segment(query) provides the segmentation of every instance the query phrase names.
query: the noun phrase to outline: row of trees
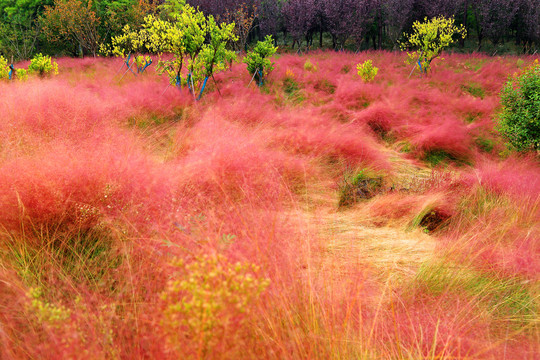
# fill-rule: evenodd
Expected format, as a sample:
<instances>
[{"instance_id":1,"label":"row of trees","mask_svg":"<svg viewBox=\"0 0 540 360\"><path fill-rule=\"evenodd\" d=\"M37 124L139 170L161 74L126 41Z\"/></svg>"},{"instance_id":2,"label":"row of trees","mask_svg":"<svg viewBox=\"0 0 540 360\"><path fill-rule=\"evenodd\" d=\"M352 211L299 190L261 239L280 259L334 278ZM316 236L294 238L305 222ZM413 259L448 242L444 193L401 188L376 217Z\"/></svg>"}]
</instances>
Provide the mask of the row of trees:
<instances>
[{"instance_id":1,"label":"row of trees","mask_svg":"<svg viewBox=\"0 0 540 360\"><path fill-rule=\"evenodd\" d=\"M415 21L442 15L447 17L454 16L457 23L465 27L469 36L474 36L480 49L487 40L495 44L511 40L523 47L524 51L534 51L540 43L540 0L306 0L187 0L190 5L200 8L206 15L212 15L217 21L236 24L235 35L239 40L234 44L235 50L246 50L248 41L262 39L267 35L281 38L293 46L311 47L315 41L322 47L324 34L329 34L334 49L341 49L350 44L357 48L364 47L396 49L403 33L410 31ZM137 29L143 22L146 15L151 14L157 15L157 6L170 0L0 0L0 52L7 58L24 59L39 51L56 55L96 55L101 43L110 43L112 38L121 34L125 24Z\"/></svg>"},{"instance_id":2,"label":"row of trees","mask_svg":"<svg viewBox=\"0 0 540 360\"><path fill-rule=\"evenodd\" d=\"M359 44L369 42L370 46L376 49L397 47L397 42L404 32L408 32L415 21L438 16L455 17L458 23L464 25L468 34L474 34L480 49L486 39L495 44L511 39L528 50L540 44L540 0L359 0L245 0L244 5L257 13L257 26L262 35L282 33L291 37L294 45L305 41L307 46L312 45L315 35L319 35L320 46L322 46L322 36L325 32L331 35L334 48L341 49L347 41L354 40ZM218 16L235 7L236 0L188 0L192 5L199 6L204 11Z\"/></svg>"},{"instance_id":3,"label":"row of trees","mask_svg":"<svg viewBox=\"0 0 540 360\"><path fill-rule=\"evenodd\" d=\"M75 56L82 55L96 55L101 43L110 42L113 37L120 34L125 25L139 26L143 21L146 15L155 11L156 5L150 0L0 0L0 53L9 59L29 59L34 53L42 52L57 55L63 54Z\"/></svg>"}]
</instances>

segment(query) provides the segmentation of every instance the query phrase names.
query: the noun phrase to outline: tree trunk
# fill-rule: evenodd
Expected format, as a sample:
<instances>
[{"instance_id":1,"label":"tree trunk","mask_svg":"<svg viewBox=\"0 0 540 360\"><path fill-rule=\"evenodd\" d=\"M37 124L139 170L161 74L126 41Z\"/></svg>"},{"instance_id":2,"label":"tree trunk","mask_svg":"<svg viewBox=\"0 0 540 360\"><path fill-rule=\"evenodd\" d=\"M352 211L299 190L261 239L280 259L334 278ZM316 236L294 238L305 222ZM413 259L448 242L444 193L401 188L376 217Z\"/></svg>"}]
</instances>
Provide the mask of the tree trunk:
<instances>
[{"instance_id":1,"label":"tree trunk","mask_svg":"<svg viewBox=\"0 0 540 360\"><path fill-rule=\"evenodd\" d=\"M464 0L464 7L463 24L466 30L468 31L468 0ZM460 40L460 45L463 49L465 45L465 38L461 37Z\"/></svg>"},{"instance_id":2,"label":"tree trunk","mask_svg":"<svg viewBox=\"0 0 540 360\"><path fill-rule=\"evenodd\" d=\"M380 23L380 19L379 18L378 27L378 49L382 49L382 44L383 28Z\"/></svg>"}]
</instances>

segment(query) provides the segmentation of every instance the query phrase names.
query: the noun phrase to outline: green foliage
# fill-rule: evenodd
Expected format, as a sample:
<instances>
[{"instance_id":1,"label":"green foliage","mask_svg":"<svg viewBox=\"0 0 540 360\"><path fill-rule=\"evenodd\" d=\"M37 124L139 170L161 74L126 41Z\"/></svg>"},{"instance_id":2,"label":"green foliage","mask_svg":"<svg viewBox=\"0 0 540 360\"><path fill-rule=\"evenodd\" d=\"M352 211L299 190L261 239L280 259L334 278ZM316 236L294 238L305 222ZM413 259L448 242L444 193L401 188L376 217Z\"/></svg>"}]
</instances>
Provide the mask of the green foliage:
<instances>
[{"instance_id":1,"label":"green foliage","mask_svg":"<svg viewBox=\"0 0 540 360\"><path fill-rule=\"evenodd\" d=\"M533 64L518 75L508 81L501 94L501 101L503 108L502 112L499 116L499 122L498 129L503 136L509 141L509 145L519 151L536 150L540 150L540 65L537 59Z\"/></svg>"},{"instance_id":2,"label":"green foliage","mask_svg":"<svg viewBox=\"0 0 540 360\"><path fill-rule=\"evenodd\" d=\"M304 67L303 65L305 71L313 72L317 72L318 68L315 64L313 64L309 59L304 63Z\"/></svg>"},{"instance_id":3,"label":"green foliage","mask_svg":"<svg viewBox=\"0 0 540 360\"><path fill-rule=\"evenodd\" d=\"M382 190L383 184L383 176L369 169L361 169L360 171L346 172L343 180L339 186L339 201L338 206L341 207L350 206L362 200L370 199L376 195Z\"/></svg>"},{"instance_id":4,"label":"green foliage","mask_svg":"<svg viewBox=\"0 0 540 360\"><path fill-rule=\"evenodd\" d=\"M0 54L0 80L9 78L9 68L7 60L2 56Z\"/></svg>"},{"instance_id":5,"label":"green foliage","mask_svg":"<svg viewBox=\"0 0 540 360\"><path fill-rule=\"evenodd\" d=\"M479 118L480 114L476 111L471 111L466 113L465 118L464 120L468 123L471 123L475 121Z\"/></svg>"},{"instance_id":6,"label":"green foliage","mask_svg":"<svg viewBox=\"0 0 540 360\"><path fill-rule=\"evenodd\" d=\"M199 257L187 264L183 260L178 260L173 264L177 271L176 278L170 282L160 296L165 308L161 324L166 332L169 343L180 354L200 353L204 355L199 358L204 358L225 336L229 337L237 335L242 330L242 326L252 307L271 282L267 279L262 279L257 277L259 270L257 266L240 262L232 263L221 255ZM186 338L192 339L187 346Z\"/></svg>"},{"instance_id":7,"label":"green foliage","mask_svg":"<svg viewBox=\"0 0 540 360\"><path fill-rule=\"evenodd\" d=\"M464 165L469 164L469 159L463 156L460 156L449 152L444 149L431 149L424 152L421 159L432 167L435 167L441 165L446 165L451 162L456 165L460 166Z\"/></svg>"},{"instance_id":8,"label":"green foliage","mask_svg":"<svg viewBox=\"0 0 540 360\"><path fill-rule=\"evenodd\" d=\"M0 53L3 53L7 57L16 60L25 60L31 57L35 50L36 46L39 41L40 29L39 25L35 21L21 22L21 16L14 16L14 17L5 22L0 22Z\"/></svg>"},{"instance_id":9,"label":"green foliage","mask_svg":"<svg viewBox=\"0 0 540 360\"><path fill-rule=\"evenodd\" d=\"M49 5L53 2L50 0L0 0L0 51L7 59L25 60L31 57L35 50L36 45L39 40L40 28L37 23L36 20L43 10L44 5Z\"/></svg>"},{"instance_id":10,"label":"green foliage","mask_svg":"<svg viewBox=\"0 0 540 360\"><path fill-rule=\"evenodd\" d=\"M31 288L28 294L30 302L29 307L32 313L34 313L40 323L46 323L54 327L58 327L64 325L64 323L68 321L71 315L71 311L62 305L57 305L44 300L41 288Z\"/></svg>"},{"instance_id":11,"label":"green foliage","mask_svg":"<svg viewBox=\"0 0 540 360\"><path fill-rule=\"evenodd\" d=\"M110 43L114 37L121 36L126 25L132 28L138 28L147 14L155 10L156 4L150 4L148 0L101 0L97 1L77 0L55 0L54 6L45 6L43 13L39 18L39 23L43 34L56 53L65 51L71 55L83 55L89 53L95 56L100 49L101 42Z\"/></svg>"},{"instance_id":12,"label":"green foliage","mask_svg":"<svg viewBox=\"0 0 540 360\"><path fill-rule=\"evenodd\" d=\"M135 57L134 62L138 72L143 72L147 65L151 64L152 62L152 58L148 56L139 55Z\"/></svg>"},{"instance_id":13,"label":"green foliage","mask_svg":"<svg viewBox=\"0 0 540 360\"><path fill-rule=\"evenodd\" d=\"M285 100L292 102L294 104L298 104L302 103L305 99L305 93L301 89L301 85L296 79L296 77L293 71L287 68L286 74L283 80L282 87L283 85L283 91L285 95Z\"/></svg>"},{"instance_id":14,"label":"green foliage","mask_svg":"<svg viewBox=\"0 0 540 360\"><path fill-rule=\"evenodd\" d=\"M111 44L101 44L100 49L101 53L107 56L111 55L125 58L127 57L130 62L134 54L132 65L135 65L139 73L144 72L146 68L153 62L152 58L146 55L139 55L145 53L155 52L160 49L161 38L159 31L157 34L152 32L155 28L154 26L159 27L163 22L155 24L157 20L152 16L147 16L137 30L133 28L128 24L124 26L120 35L112 37Z\"/></svg>"},{"instance_id":15,"label":"green foliage","mask_svg":"<svg viewBox=\"0 0 540 360\"><path fill-rule=\"evenodd\" d=\"M220 71L227 69L236 58L235 52L227 49L227 45L231 42L236 41L237 37L234 33L235 23L228 24L224 23L218 24L211 15L206 20L205 28L206 32L205 38L209 39L208 43L204 44L198 57L193 61L190 69L192 74L196 77L207 78Z\"/></svg>"},{"instance_id":16,"label":"green foliage","mask_svg":"<svg viewBox=\"0 0 540 360\"><path fill-rule=\"evenodd\" d=\"M16 69L15 72L15 78L18 80L22 81L26 81L28 78L28 72L26 69L22 69L22 68L20 69Z\"/></svg>"},{"instance_id":17,"label":"green foliage","mask_svg":"<svg viewBox=\"0 0 540 360\"><path fill-rule=\"evenodd\" d=\"M42 77L49 75L54 75L58 74L58 64L52 60L50 56L40 54L34 56L31 60L31 62L28 68L28 74L36 74Z\"/></svg>"},{"instance_id":18,"label":"green foliage","mask_svg":"<svg viewBox=\"0 0 540 360\"><path fill-rule=\"evenodd\" d=\"M322 91L328 94L334 94L337 87L337 86L325 78L320 79L315 82L314 87L316 90Z\"/></svg>"},{"instance_id":19,"label":"green foliage","mask_svg":"<svg viewBox=\"0 0 540 360\"><path fill-rule=\"evenodd\" d=\"M9 66L7 61L4 57L0 55L0 80L8 80L9 78L10 66ZM12 79L17 79L22 81L27 80L28 76L28 71L25 69L14 69L14 73L12 73Z\"/></svg>"},{"instance_id":20,"label":"green foliage","mask_svg":"<svg viewBox=\"0 0 540 360\"><path fill-rule=\"evenodd\" d=\"M458 36L464 39L466 36L466 28L462 25L456 26L453 18L445 18L443 15L429 20L425 17L424 22L414 21L411 34L405 34L406 42L401 43L401 50L414 50L411 52L407 52L408 56L407 62L417 64L418 62L421 67L421 72L427 74L431 67L432 61L441 55L442 51L456 41Z\"/></svg>"},{"instance_id":21,"label":"green foliage","mask_svg":"<svg viewBox=\"0 0 540 360\"><path fill-rule=\"evenodd\" d=\"M368 82L373 81L375 77L378 73L378 68L373 66L372 60L366 60L365 62L361 64L357 64L358 75L362 78L364 82Z\"/></svg>"},{"instance_id":22,"label":"green foliage","mask_svg":"<svg viewBox=\"0 0 540 360\"><path fill-rule=\"evenodd\" d=\"M514 216L516 212L509 200L503 196L495 193L483 187L479 187L461 200L459 204L459 209L462 219L467 219L470 223L477 222L480 218L488 216L489 217L493 211L497 211L499 213L504 213L510 217Z\"/></svg>"},{"instance_id":23,"label":"green foliage","mask_svg":"<svg viewBox=\"0 0 540 360\"><path fill-rule=\"evenodd\" d=\"M247 64L247 69L250 75L255 76L255 80L261 84L264 79L274 68L274 64L271 62L270 57L275 54L278 48L274 46L274 41L271 35L267 35L264 41L259 41L252 51L248 52L243 61L243 62Z\"/></svg>"},{"instance_id":24,"label":"green foliage","mask_svg":"<svg viewBox=\"0 0 540 360\"><path fill-rule=\"evenodd\" d=\"M124 29L124 34L113 39L112 53L119 56L124 56L128 53L136 51L147 51L157 53L171 53L174 57L169 60L163 60L158 63L158 73L168 75L171 84L178 86L187 84L194 95L198 87L201 91L199 98L205 86L200 84L218 71L226 69L235 59L235 53L227 48L228 43L237 39L234 33L234 24L217 23L212 15L207 17L200 11L182 1L165 2L162 7L165 19L161 19L151 15L145 18L140 30L132 30L128 27ZM187 68L187 76L182 80L183 68Z\"/></svg>"},{"instance_id":25,"label":"green foliage","mask_svg":"<svg viewBox=\"0 0 540 360\"><path fill-rule=\"evenodd\" d=\"M153 2L149 0L100 0L99 6L96 6L96 11L101 21L100 22L99 30L105 40L112 38L122 33L125 26L128 25L135 29L143 23L145 17L150 13L154 13L157 5Z\"/></svg>"},{"instance_id":26,"label":"green foliage","mask_svg":"<svg viewBox=\"0 0 540 360\"><path fill-rule=\"evenodd\" d=\"M53 290L48 287L52 275L50 270L54 267L62 277L68 278L79 284L83 284L89 288L97 288L110 286L107 269L115 268L120 265L121 259L112 249L112 238L107 230L95 228L90 230L82 230L74 232L58 233L43 231L38 234L38 245L28 244L26 239L21 239L17 234L10 234L4 240L7 250L3 255L11 264L25 284L32 286L42 286L48 290ZM82 204L77 211L81 220L96 217L95 210ZM103 268L102 264L107 264L107 268Z\"/></svg>"},{"instance_id":27,"label":"green foliage","mask_svg":"<svg viewBox=\"0 0 540 360\"><path fill-rule=\"evenodd\" d=\"M54 6L46 6L43 15L40 19L43 31L49 41L59 44L66 43L71 43L76 47L78 46L95 56L99 48L101 41L101 35L99 29L100 19L93 6L92 1L74 0L55 0Z\"/></svg>"},{"instance_id":28,"label":"green foliage","mask_svg":"<svg viewBox=\"0 0 540 360\"><path fill-rule=\"evenodd\" d=\"M477 97L483 99L485 96L485 91L482 87L481 85L474 83L470 83L463 85L461 85L461 90L475 97Z\"/></svg>"},{"instance_id":29,"label":"green foliage","mask_svg":"<svg viewBox=\"0 0 540 360\"><path fill-rule=\"evenodd\" d=\"M290 96L290 95L294 95L300 88L297 82L296 82L294 73L289 69L287 69L286 74L283 81L283 88L285 93Z\"/></svg>"},{"instance_id":30,"label":"green foliage","mask_svg":"<svg viewBox=\"0 0 540 360\"><path fill-rule=\"evenodd\" d=\"M493 150L495 145L493 140L486 138L482 137L478 137L475 139L475 143L480 150L487 153L491 153Z\"/></svg>"},{"instance_id":31,"label":"green foliage","mask_svg":"<svg viewBox=\"0 0 540 360\"><path fill-rule=\"evenodd\" d=\"M39 287L32 287L27 294L25 317L30 320L33 330L43 337L45 343L50 333L61 340L52 344L44 344L44 349L54 345L54 350L69 358L115 359L119 358L117 347L115 343L113 329L118 320L116 313L116 305L101 305L98 312L93 311L92 307L85 303L81 296L77 295L72 302L68 305L58 301L48 299L43 288ZM86 345L81 348L81 344Z\"/></svg>"},{"instance_id":32,"label":"green foliage","mask_svg":"<svg viewBox=\"0 0 540 360\"><path fill-rule=\"evenodd\" d=\"M448 162L446 161L451 161L456 160L455 157L450 154L446 151L441 149L436 149L428 151L423 155L423 160L429 164L433 167Z\"/></svg>"},{"instance_id":33,"label":"green foliage","mask_svg":"<svg viewBox=\"0 0 540 360\"><path fill-rule=\"evenodd\" d=\"M125 57L129 54L134 53L147 52L149 49L149 45L147 37L147 31L143 23L141 30L135 30L130 27L130 25L125 25L121 34L112 38L110 45L102 44L100 46L100 52L107 56L112 55L121 57Z\"/></svg>"}]
</instances>

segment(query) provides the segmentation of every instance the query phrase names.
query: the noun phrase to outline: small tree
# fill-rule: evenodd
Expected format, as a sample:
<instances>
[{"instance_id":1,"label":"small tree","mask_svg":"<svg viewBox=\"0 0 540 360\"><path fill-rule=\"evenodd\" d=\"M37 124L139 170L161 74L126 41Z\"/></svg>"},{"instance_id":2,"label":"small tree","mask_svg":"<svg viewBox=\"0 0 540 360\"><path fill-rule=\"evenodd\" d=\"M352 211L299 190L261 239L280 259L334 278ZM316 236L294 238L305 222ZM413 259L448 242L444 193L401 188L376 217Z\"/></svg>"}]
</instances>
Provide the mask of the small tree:
<instances>
[{"instance_id":1,"label":"small tree","mask_svg":"<svg viewBox=\"0 0 540 360\"><path fill-rule=\"evenodd\" d=\"M243 62L247 64L247 70L256 80L259 84L261 86L265 77L274 69L274 65L269 58L279 49L273 45L274 41L271 35L267 35L264 41L259 41L253 50L247 54L243 61Z\"/></svg>"},{"instance_id":2,"label":"small tree","mask_svg":"<svg viewBox=\"0 0 540 360\"><path fill-rule=\"evenodd\" d=\"M0 20L0 50L6 57L19 60L25 60L31 57L35 50L41 30L39 24L33 20L21 20L26 17L16 13L11 16L9 21L4 21Z\"/></svg>"},{"instance_id":3,"label":"small tree","mask_svg":"<svg viewBox=\"0 0 540 360\"><path fill-rule=\"evenodd\" d=\"M410 52L407 52L408 56L407 62L414 63L418 65L422 74L427 74L431 67L432 61L441 55L442 51L456 41L458 36L463 38L467 35L464 25L456 26L453 18L445 18L443 15L429 20L425 17L424 22L415 21L413 24L413 32L410 34L405 34L407 41L401 44L402 50L414 50Z\"/></svg>"},{"instance_id":4,"label":"small tree","mask_svg":"<svg viewBox=\"0 0 540 360\"><path fill-rule=\"evenodd\" d=\"M519 151L534 150L540 150L540 65L537 59L533 64L522 72L522 73L509 80L502 91L501 101L503 108L502 112L499 116L499 124L498 129L501 133L509 142L512 147Z\"/></svg>"},{"instance_id":5,"label":"small tree","mask_svg":"<svg viewBox=\"0 0 540 360\"><path fill-rule=\"evenodd\" d=\"M170 83L180 87L185 83L195 97L199 88L199 99L204 91L208 79L213 76L215 72L227 68L236 56L234 52L227 49L227 43L238 40L234 33L235 24L217 23L212 15L207 17L200 11L182 1L177 0L166 2L162 8L168 20L157 19L152 16L147 17L143 26L145 41L149 50L158 53L172 53L173 59L160 61L158 67L160 74L166 73L169 77ZM184 82L181 77L184 64L187 69L187 74Z\"/></svg>"},{"instance_id":6,"label":"small tree","mask_svg":"<svg viewBox=\"0 0 540 360\"><path fill-rule=\"evenodd\" d=\"M142 53L147 53L150 49L151 45L149 39L148 26L152 26L145 23L140 30L132 29L129 25L125 25L121 35L113 37L111 42L111 46L101 45L101 51L106 55L113 55L126 58L125 63L129 70L134 63L138 73L143 73L152 63L152 59L147 56L143 56ZM129 63L132 55L135 57L132 65ZM150 25L151 23L151 19L149 19Z\"/></svg>"},{"instance_id":7,"label":"small tree","mask_svg":"<svg viewBox=\"0 0 540 360\"><path fill-rule=\"evenodd\" d=\"M234 31L234 34L238 37L238 41L234 45L235 50L246 51L246 48L249 34L253 27L255 19L256 19L258 14L256 5L248 6L244 3L240 3L236 9L231 10L227 9L223 17L226 23L232 23L236 24Z\"/></svg>"},{"instance_id":8,"label":"small tree","mask_svg":"<svg viewBox=\"0 0 540 360\"><path fill-rule=\"evenodd\" d=\"M224 23L218 25L211 14L207 19L206 26L207 35L209 39L208 43L204 44L199 56L194 64L197 71L192 70L192 75L201 80L204 78L202 86L200 90L199 100L203 93L207 82L210 77L214 78L214 73L226 69L236 58L235 52L227 49L226 46L230 41L234 41L238 39L234 33L235 23L228 24Z\"/></svg>"},{"instance_id":9,"label":"small tree","mask_svg":"<svg viewBox=\"0 0 540 360\"><path fill-rule=\"evenodd\" d=\"M183 28L179 22L175 23L160 19L156 19L152 16L148 16L144 21L148 30L149 49L154 52L161 53L165 52L173 54L173 58L168 60L158 62L158 71L160 75L165 73L168 75L170 84L174 85L180 88L182 85L182 71L187 55L186 37L185 39ZM187 84L187 80L184 82Z\"/></svg>"},{"instance_id":10,"label":"small tree","mask_svg":"<svg viewBox=\"0 0 540 360\"><path fill-rule=\"evenodd\" d=\"M100 20L93 8L91 0L85 2L81 0L55 0L54 6L46 6L42 17L41 18L42 29L44 33L50 41L57 42L66 41L78 46L82 49L86 50L95 57L99 48L101 41L101 37L98 31Z\"/></svg>"}]
</instances>

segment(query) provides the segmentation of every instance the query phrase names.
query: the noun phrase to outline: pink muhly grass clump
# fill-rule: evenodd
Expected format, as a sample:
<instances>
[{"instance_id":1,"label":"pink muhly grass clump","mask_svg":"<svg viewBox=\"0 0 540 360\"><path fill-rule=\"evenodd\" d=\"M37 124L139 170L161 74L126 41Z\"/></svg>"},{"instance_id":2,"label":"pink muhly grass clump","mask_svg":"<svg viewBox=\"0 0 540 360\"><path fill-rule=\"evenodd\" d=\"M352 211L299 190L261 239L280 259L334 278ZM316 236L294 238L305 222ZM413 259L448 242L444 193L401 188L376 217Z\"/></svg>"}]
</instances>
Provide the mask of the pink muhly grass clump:
<instances>
[{"instance_id":1,"label":"pink muhly grass clump","mask_svg":"<svg viewBox=\"0 0 540 360\"><path fill-rule=\"evenodd\" d=\"M383 136L392 130L399 127L403 121L398 114L398 113L393 110L390 104L381 102L376 102L363 111L357 112L353 122L355 123L362 124L366 126L379 136Z\"/></svg>"},{"instance_id":2,"label":"pink muhly grass clump","mask_svg":"<svg viewBox=\"0 0 540 360\"><path fill-rule=\"evenodd\" d=\"M466 122L474 122L474 124L483 123L489 123L492 127L493 123L491 117L496 109L499 105L499 99L496 97L490 97L485 99L481 99L470 96L463 96L453 101L452 112L455 114L460 114Z\"/></svg>"},{"instance_id":3,"label":"pink muhly grass clump","mask_svg":"<svg viewBox=\"0 0 540 360\"><path fill-rule=\"evenodd\" d=\"M336 126L334 127L321 127L306 129L284 130L277 136L275 146L283 146L284 149L294 154L305 155L327 161L333 161L342 159L351 164L365 164L384 169L388 167L385 157L375 150L376 144L368 138L363 138L348 129L350 128L342 126Z\"/></svg>"},{"instance_id":4,"label":"pink muhly grass clump","mask_svg":"<svg viewBox=\"0 0 540 360\"><path fill-rule=\"evenodd\" d=\"M499 164L485 160L462 179L468 191L463 191L456 216L452 221L452 230L443 240L445 250L464 260L467 259L477 267L514 276L534 277L540 268L540 264L537 260L539 251L537 239L540 235L540 231L538 227L540 191L538 180L538 165L525 159L511 158Z\"/></svg>"},{"instance_id":5,"label":"pink muhly grass clump","mask_svg":"<svg viewBox=\"0 0 540 360\"><path fill-rule=\"evenodd\" d=\"M471 157L471 140L468 134L468 130L462 122L454 118L442 118L438 119L438 126L431 125L429 126L413 125L411 127L416 134L413 139L413 143L419 150L424 152L436 150L442 150L455 157L461 159L467 159Z\"/></svg>"},{"instance_id":6,"label":"pink muhly grass clump","mask_svg":"<svg viewBox=\"0 0 540 360\"><path fill-rule=\"evenodd\" d=\"M509 195L519 201L528 200L534 202L538 201L540 196L540 168L534 159L520 158L512 157L500 163L488 162L480 163L475 174L479 183L490 190L502 195Z\"/></svg>"},{"instance_id":7,"label":"pink muhly grass clump","mask_svg":"<svg viewBox=\"0 0 540 360\"><path fill-rule=\"evenodd\" d=\"M125 216L134 221L149 221L159 219L162 215L159 211L161 206L167 202L170 196L167 178L162 178L148 160L134 153L123 153L117 141L114 147L109 147L104 144L90 144L73 149L62 146L47 150L46 154L17 158L3 164L0 180L2 192L0 196L3 205L0 221L5 228L9 229L51 227L62 226L91 227L102 221L106 221L110 217Z\"/></svg>"},{"instance_id":8,"label":"pink muhly grass clump","mask_svg":"<svg viewBox=\"0 0 540 360\"><path fill-rule=\"evenodd\" d=\"M483 302L481 298L468 298L461 294L446 291L435 297L426 293L420 288L412 290L407 288L408 294L402 295L388 306L378 325L377 332L377 342L383 341L381 346L394 356L434 357L447 358L461 358L490 359L504 356L509 359L533 359L535 345L528 339L515 334L510 338L504 338L505 333L494 336L493 320L478 315L478 306Z\"/></svg>"},{"instance_id":9,"label":"pink muhly grass clump","mask_svg":"<svg viewBox=\"0 0 540 360\"><path fill-rule=\"evenodd\" d=\"M46 81L31 81L24 83L15 83L2 98L2 104L0 112L5 121L2 125L3 134L17 131L26 136L33 134L44 137L55 138L62 137L73 138L86 134L104 123L110 115L110 110L100 102L98 97L88 91L77 91L66 84L56 80Z\"/></svg>"},{"instance_id":10,"label":"pink muhly grass clump","mask_svg":"<svg viewBox=\"0 0 540 360\"><path fill-rule=\"evenodd\" d=\"M272 97L264 94L257 90L247 89L243 87L234 88L236 89L232 98L220 98L212 106L212 111L215 117L221 117L225 120L234 123L240 123L248 127L279 126L282 124L282 111L273 102Z\"/></svg>"},{"instance_id":11,"label":"pink muhly grass clump","mask_svg":"<svg viewBox=\"0 0 540 360\"><path fill-rule=\"evenodd\" d=\"M490 94L497 96L500 92L502 88L507 81L509 77L516 69L515 65L511 65L504 62L500 60L490 61L483 65L482 68L477 71L475 80L482 85L483 88Z\"/></svg>"},{"instance_id":12,"label":"pink muhly grass clump","mask_svg":"<svg viewBox=\"0 0 540 360\"><path fill-rule=\"evenodd\" d=\"M381 85L374 83L365 83L357 79L351 79L343 78L338 84L334 101L342 105L348 109L355 110L359 110L368 106L377 99L381 97L383 93L383 89Z\"/></svg>"},{"instance_id":13,"label":"pink muhly grass clump","mask_svg":"<svg viewBox=\"0 0 540 360\"><path fill-rule=\"evenodd\" d=\"M240 127L216 118L212 118L210 114L206 114L193 130L193 140L191 144L193 148L182 161L186 176L183 181L196 186L193 190L206 199L218 200L228 198L237 201L258 199L263 202L282 198L286 195L288 186L297 186L303 175L303 166L301 162L282 152L265 148L264 134L260 134L247 132ZM293 180L292 184L284 179Z\"/></svg>"}]
</instances>

